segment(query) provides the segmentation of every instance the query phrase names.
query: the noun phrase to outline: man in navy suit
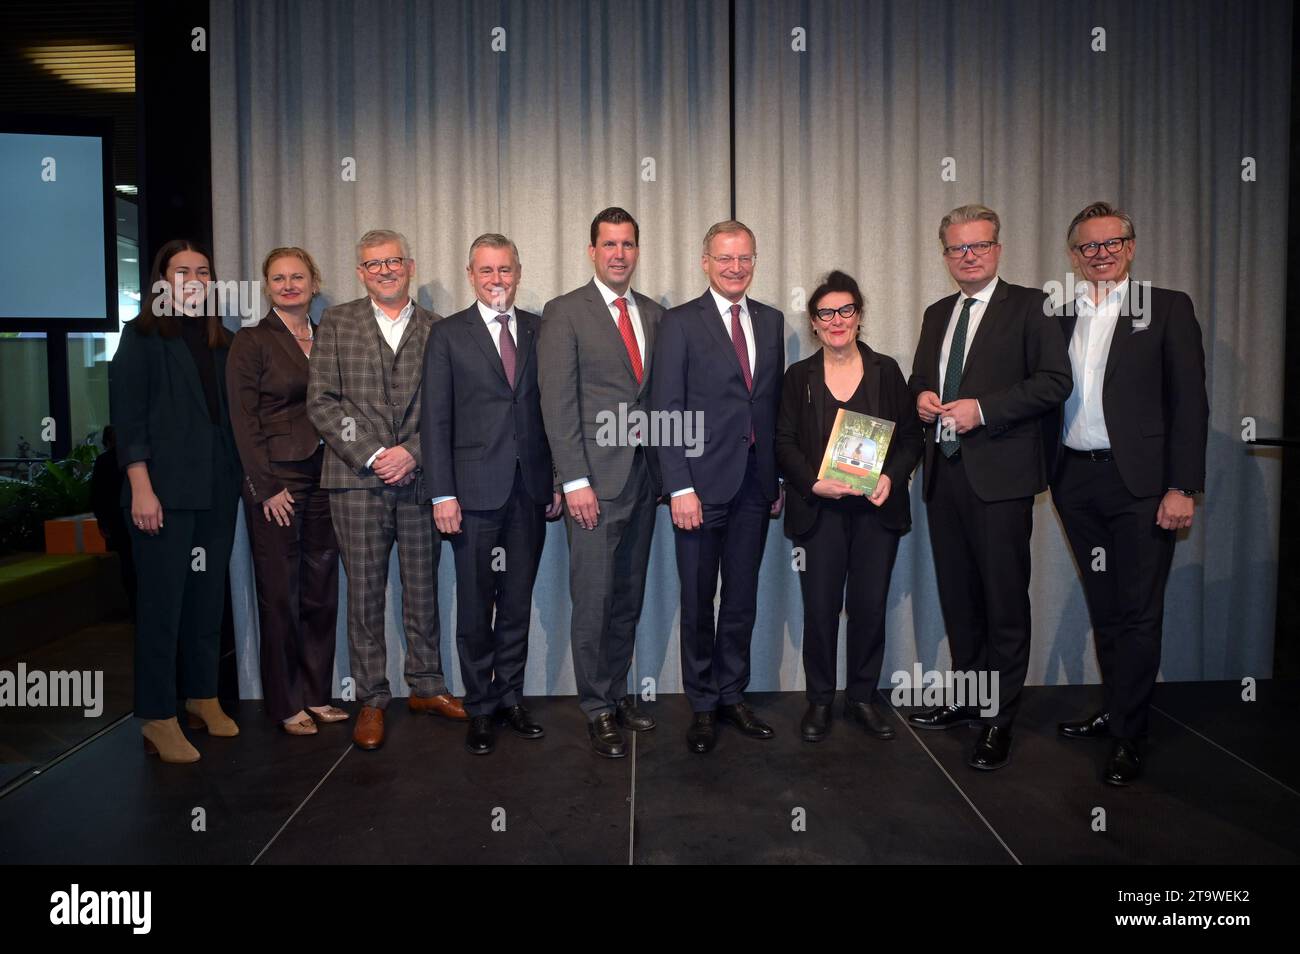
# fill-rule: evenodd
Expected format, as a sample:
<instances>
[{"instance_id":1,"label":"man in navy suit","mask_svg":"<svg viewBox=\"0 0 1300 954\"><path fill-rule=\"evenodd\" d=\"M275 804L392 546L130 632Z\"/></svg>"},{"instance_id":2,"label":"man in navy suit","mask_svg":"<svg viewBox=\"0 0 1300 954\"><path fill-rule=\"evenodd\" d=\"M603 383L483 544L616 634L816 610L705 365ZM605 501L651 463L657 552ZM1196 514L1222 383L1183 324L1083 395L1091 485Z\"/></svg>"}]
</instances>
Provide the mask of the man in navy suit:
<instances>
[{"instance_id":1,"label":"man in navy suit","mask_svg":"<svg viewBox=\"0 0 1300 954\"><path fill-rule=\"evenodd\" d=\"M667 311L659 326L651 402L654 410L684 417L677 433L702 437L694 446L658 446L664 492L670 495L681 594L680 651L685 691L695 716L686 740L691 751L705 753L714 748L716 714L752 738L772 738L772 729L756 717L742 698L750 676L750 646L756 615L758 573L770 517L779 515L782 503L774 451L775 426L785 368L783 316L779 311L745 296L754 274L757 247L751 229L733 219L713 225L705 236L701 263L711 287L698 299ZM719 574L723 577L722 600L715 625L714 606ZM703 425L694 430L687 417Z\"/></svg>"},{"instance_id":2,"label":"man in navy suit","mask_svg":"<svg viewBox=\"0 0 1300 954\"><path fill-rule=\"evenodd\" d=\"M433 326L425 356L421 432L425 481L438 531L451 540L457 575L457 645L466 686L465 707L470 719L465 747L473 754L487 754L494 749L494 715L525 739L540 739L545 733L521 704L533 589L545 538L545 521L560 516L560 500L553 488L552 460L542 423L535 344L541 318L513 307L521 271L517 247L503 235L488 233L472 242L467 274L477 300L472 306Z\"/></svg>"}]
</instances>

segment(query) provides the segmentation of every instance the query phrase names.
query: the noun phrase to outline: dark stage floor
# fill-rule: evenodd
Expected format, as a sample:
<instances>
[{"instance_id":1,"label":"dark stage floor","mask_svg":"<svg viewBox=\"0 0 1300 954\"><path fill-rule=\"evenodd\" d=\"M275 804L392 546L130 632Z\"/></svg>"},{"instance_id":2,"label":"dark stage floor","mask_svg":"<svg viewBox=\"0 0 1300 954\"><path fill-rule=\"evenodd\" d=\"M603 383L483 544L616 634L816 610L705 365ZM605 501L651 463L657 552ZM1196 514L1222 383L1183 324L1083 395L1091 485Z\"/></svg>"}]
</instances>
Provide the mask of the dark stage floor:
<instances>
[{"instance_id":1,"label":"dark stage floor","mask_svg":"<svg viewBox=\"0 0 1300 954\"><path fill-rule=\"evenodd\" d=\"M323 727L315 738L289 738L262 717L259 703L242 703L237 712L243 735L231 741L190 733L204 758L194 766L168 766L144 755L136 722L130 718L0 797L0 863L702 863L771 862L1077 864L1239 864L1300 862L1300 774L1295 742L1300 725L1300 685L1260 682L1256 702L1243 702L1237 683L1161 684L1157 689L1146 777L1131 789L1112 789L1098 780L1107 744L1062 740L1055 722L1089 713L1100 698L1098 687L1032 688L1025 692L1010 765L995 773L977 773L964 763L977 731L912 732L899 716L897 739L879 743L837 718L830 739L815 745L801 742L796 728L805 703L800 693L753 694L750 701L778 732L771 742L752 741L725 727L711 756L691 755L683 742L690 713L680 695L647 706L660 721L656 730L637 736L629 758L608 762L589 753L584 721L572 698L536 699L529 704L548 737L531 743L503 732L491 757L474 757L463 751L463 725L409 713L400 699L390 708L387 743L376 753L352 749L349 723ZM199 807L207 830L192 830ZM1103 809L1105 831L1094 829Z\"/></svg>"}]
</instances>

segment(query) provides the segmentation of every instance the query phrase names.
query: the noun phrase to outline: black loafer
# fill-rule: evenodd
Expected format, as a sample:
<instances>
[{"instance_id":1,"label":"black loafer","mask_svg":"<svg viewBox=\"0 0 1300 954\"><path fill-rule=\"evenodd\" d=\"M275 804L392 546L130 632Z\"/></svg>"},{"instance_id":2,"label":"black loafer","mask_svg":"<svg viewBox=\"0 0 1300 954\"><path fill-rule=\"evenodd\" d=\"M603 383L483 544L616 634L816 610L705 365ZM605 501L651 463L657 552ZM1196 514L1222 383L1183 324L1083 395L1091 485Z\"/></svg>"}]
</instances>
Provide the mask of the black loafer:
<instances>
[{"instance_id":1,"label":"black loafer","mask_svg":"<svg viewBox=\"0 0 1300 954\"><path fill-rule=\"evenodd\" d=\"M1079 739L1106 738L1110 736L1109 721L1109 713L1102 712L1080 721L1058 723L1058 733L1065 738Z\"/></svg>"},{"instance_id":2,"label":"black loafer","mask_svg":"<svg viewBox=\"0 0 1300 954\"><path fill-rule=\"evenodd\" d=\"M1142 775L1142 753L1135 743L1125 740L1116 740L1104 770L1103 779L1107 784L1118 786L1126 786L1137 780Z\"/></svg>"},{"instance_id":3,"label":"black loafer","mask_svg":"<svg viewBox=\"0 0 1300 954\"><path fill-rule=\"evenodd\" d=\"M588 727L593 750L597 755L607 758L620 758L625 757L627 753L626 744L621 733L615 724L613 715L609 713L601 713Z\"/></svg>"},{"instance_id":4,"label":"black loafer","mask_svg":"<svg viewBox=\"0 0 1300 954\"><path fill-rule=\"evenodd\" d=\"M713 712L699 712L694 715L693 722L687 734L687 741L689 750L698 754L706 754L714 748L716 741L716 731L715 716Z\"/></svg>"},{"instance_id":5,"label":"black loafer","mask_svg":"<svg viewBox=\"0 0 1300 954\"><path fill-rule=\"evenodd\" d=\"M656 722L652 716L639 710L636 706L633 696L628 695L619 700L616 711L616 718L619 726L630 731L638 732L651 730L655 728Z\"/></svg>"},{"instance_id":6,"label":"black loafer","mask_svg":"<svg viewBox=\"0 0 1300 954\"><path fill-rule=\"evenodd\" d=\"M487 716L474 716L469 719L465 746L470 753L478 755L486 755L493 751L495 743L495 734L492 717Z\"/></svg>"},{"instance_id":7,"label":"black loafer","mask_svg":"<svg viewBox=\"0 0 1300 954\"><path fill-rule=\"evenodd\" d=\"M1008 728L991 725L985 727L971 757L969 763L973 768L989 771L998 769L1006 765L1009 760L1009 753L1011 741L1011 734Z\"/></svg>"},{"instance_id":8,"label":"black loafer","mask_svg":"<svg viewBox=\"0 0 1300 954\"><path fill-rule=\"evenodd\" d=\"M812 703L809 706L800 724L801 737L806 742L818 742L824 740L829 733L831 722L831 706Z\"/></svg>"},{"instance_id":9,"label":"black loafer","mask_svg":"<svg viewBox=\"0 0 1300 954\"><path fill-rule=\"evenodd\" d=\"M746 703L741 702L733 705L724 705L719 708L719 712L724 721L728 722L744 734L753 738L764 739L769 739L773 737L774 733L771 727L757 718Z\"/></svg>"},{"instance_id":10,"label":"black loafer","mask_svg":"<svg viewBox=\"0 0 1300 954\"><path fill-rule=\"evenodd\" d=\"M958 726L977 724L981 721L977 710L967 707L951 705L953 706L942 706L921 712L908 715L908 723L918 728L934 730L943 730Z\"/></svg>"},{"instance_id":11,"label":"black loafer","mask_svg":"<svg viewBox=\"0 0 1300 954\"><path fill-rule=\"evenodd\" d=\"M872 704L846 699L845 706L845 715L849 720L862 726L868 734L882 740L892 740L895 736L895 730L888 720Z\"/></svg>"}]
</instances>

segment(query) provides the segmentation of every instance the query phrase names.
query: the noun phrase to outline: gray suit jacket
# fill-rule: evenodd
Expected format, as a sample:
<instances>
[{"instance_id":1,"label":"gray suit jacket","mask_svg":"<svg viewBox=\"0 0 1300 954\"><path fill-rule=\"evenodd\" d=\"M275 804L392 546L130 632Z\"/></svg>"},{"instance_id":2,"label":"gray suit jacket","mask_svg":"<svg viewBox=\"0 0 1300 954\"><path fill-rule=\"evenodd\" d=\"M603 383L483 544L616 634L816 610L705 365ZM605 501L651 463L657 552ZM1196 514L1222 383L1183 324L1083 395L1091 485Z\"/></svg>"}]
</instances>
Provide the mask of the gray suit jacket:
<instances>
[{"instance_id":1,"label":"gray suit jacket","mask_svg":"<svg viewBox=\"0 0 1300 954\"><path fill-rule=\"evenodd\" d=\"M625 344L594 281L546 303L538 343L538 371L543 419L554 462L557 489L565 482L587 476L599 500L617 498L627 481L635 451L634 446L603 446L597 443L600 411L608 411L618 416L620 405L625 405L625 415L637 410L648 412L656 329L664 310L650 298L633 291L644 334L643 378L638 386ZM645 448L657 496L659 486L658 466L652 447Z\"/></svg>"},{"instance_id":2,"label":"gray suit jacket","mask_svg":"<svg viewBox=\"0 0 1300 954\"><path fill-rule=\"evenodd\" d=\"M375 320L370 299L366 297L326 309L319 326L310 360L307 406L308 417L327 444L320 486L330 489L382 487L385 483L366 465L372 455L382 447L402 446L416 459L416 489L419 494L421 452L419 432L424 351L431 326L440 317L417 304L386 376L383 364L388 352Z\"/></svg>"}]
</instances>

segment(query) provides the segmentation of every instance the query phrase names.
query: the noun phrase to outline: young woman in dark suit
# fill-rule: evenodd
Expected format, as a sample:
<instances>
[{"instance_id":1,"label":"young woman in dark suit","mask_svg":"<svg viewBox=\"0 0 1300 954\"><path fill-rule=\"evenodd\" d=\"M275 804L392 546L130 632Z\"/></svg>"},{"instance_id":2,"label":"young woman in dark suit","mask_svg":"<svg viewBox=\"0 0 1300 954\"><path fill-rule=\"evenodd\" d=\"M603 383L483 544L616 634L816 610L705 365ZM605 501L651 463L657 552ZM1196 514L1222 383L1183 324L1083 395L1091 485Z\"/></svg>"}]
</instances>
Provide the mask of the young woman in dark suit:
<instances>
[{"instance_id":1,"label":"young woman in dark suit","mask_svg":"<svg viewBox=\"0 0 1300 954\"><path fill-rule=\"evenodd\" d=\"M207 299L207 287L215 277L210 254L192 241L174 239L161 246L153 262L150 289L139 317L125 325L110 370L110 415L116 435L118 461L128 475L122 494L137 572L137 613L135 661L135 715L142 720L146 750L168 762L195 762L200 756L177 725L177 699L184 696L189 725L215 736L237 736L238 726L222 711L217 698L220 629L224 611L226 571L232 547L240 479L239 464L230 426L225 383L225 365L231 337Z\"/></svg>"},{"instance_id":2,"label":"young woman in dark suit","mask_svg":"<svg viewBox=\"0 0 1300 954\"><path fill-rule=\"evenodd\" d=\"M315 735L316 723L346 720L346 712L329 704L333 673L338 585L338 550L326 492L319 488L324 446L306 414L306 396L314 329L308 309L320 286L320 272L309 253L298 247L282 247L269 252L262 265L265 288L272 306L261 322L236 334L227 368L232 424L244 470L243 494L257 587L260 626L261 678L268 713L291 735Z\"/></svg>"},{"instance_id":3,"label":"young woman in dark suit","mask_svg":"<svg viewBox=\"0 0 1300 954\"><path fill-rule=\"evenodd\" d=\"M809 707L800 727L805 741L819 741L828 735L836 684L838 631L841 609L848 609L846 716L877 738L892 739L895 731L872 703L882 666L888 589L900 537L910 526L908 483L922 452L922 431L905 378L893 358L876 353L859 339L863 298L854 278L834 270L809 298L808 310L813 332L823 348L786 370L776 432L776 457L786 486L785 534L804 550L805 562L800 577L804 608L803 654ZM841 482L817 477L837 412L841 408L896 422L875 493L869 497Z\"/></svg>"}]
</instances>

